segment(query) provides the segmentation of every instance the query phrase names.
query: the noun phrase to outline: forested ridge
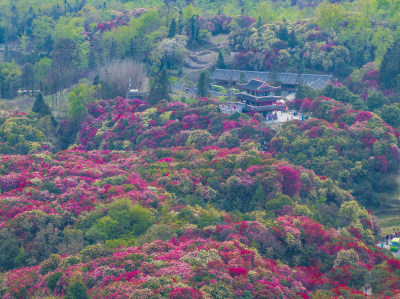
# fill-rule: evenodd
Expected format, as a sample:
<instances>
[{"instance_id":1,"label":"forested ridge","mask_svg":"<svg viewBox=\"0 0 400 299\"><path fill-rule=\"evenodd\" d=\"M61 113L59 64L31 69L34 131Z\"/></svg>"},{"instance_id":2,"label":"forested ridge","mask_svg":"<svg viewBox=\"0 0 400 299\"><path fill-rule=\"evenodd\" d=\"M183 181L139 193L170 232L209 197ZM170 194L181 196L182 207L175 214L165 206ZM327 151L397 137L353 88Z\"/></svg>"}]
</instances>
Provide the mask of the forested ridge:
<instances>
[{"instance_id":1,"label":"forested ridge","mask_svg":"<svg viewBox=\"0 0 400 299\"><path fill-rule=\"evenodd\" d=\"M294 1L196 1L0 0L0 298L194 298L397 298L400 294L400 263L397 257L398 245L384 246L383 238L390 233L400 232L398 178L400 157L400 1L377 0L328 2L302 0ZM266 125L265 117L257 113L221 113L221 108L234 100L231 82L221 87L209 79L215 69L301 74L332 75L332 80L323 88L315 90L301 81L285 106L304 117L299 120L288 119L278 127Z\"/></svg>"}]
</instances>

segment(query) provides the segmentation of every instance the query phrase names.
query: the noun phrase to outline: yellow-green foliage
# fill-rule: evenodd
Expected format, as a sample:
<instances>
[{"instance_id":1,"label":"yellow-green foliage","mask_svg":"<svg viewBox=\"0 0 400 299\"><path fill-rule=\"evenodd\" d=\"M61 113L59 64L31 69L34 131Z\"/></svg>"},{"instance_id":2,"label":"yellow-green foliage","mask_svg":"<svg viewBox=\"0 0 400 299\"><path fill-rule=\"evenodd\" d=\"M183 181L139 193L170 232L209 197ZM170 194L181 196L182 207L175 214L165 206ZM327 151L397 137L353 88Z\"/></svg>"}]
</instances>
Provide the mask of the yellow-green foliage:
<instances>
[{"instance_id":1,"label":"yellow-green foliage","mask_svg":"<svg viewBox=\"0 0 400 299\"><path fill-rule=\"evenodd\" d=\"M42 151L42 145L46 145L51 150L52 146L48 141L45 135L38 126L39 126L38 119L30 116L17 116L11 117L5 116L0 122L2 124L0 128L0 137L5 143L2 149L4 153L10 152L16 154L23 154L34 153L38 151Z\"/></svg>"},{"instance_id":2,"label":"yellow-green foliage","mask_svg":"<svg viewBox=\"0 0 400 299\"><path fill-rule=\"evenodd\" d=\"M142 122L145 127L148 127L150 122L157 114L157 109L155 108L150 108L148 109L142 113L141 114Z\"/></svg>"}]
</instances>

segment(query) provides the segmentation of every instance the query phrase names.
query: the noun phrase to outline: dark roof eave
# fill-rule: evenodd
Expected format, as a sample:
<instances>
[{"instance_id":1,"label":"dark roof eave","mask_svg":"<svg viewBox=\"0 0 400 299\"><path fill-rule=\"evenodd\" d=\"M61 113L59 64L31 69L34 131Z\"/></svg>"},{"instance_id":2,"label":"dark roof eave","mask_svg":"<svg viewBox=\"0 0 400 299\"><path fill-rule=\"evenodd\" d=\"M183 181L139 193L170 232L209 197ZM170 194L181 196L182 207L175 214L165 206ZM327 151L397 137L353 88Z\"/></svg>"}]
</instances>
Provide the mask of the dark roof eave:
<instances>
[{"instance_id":1,"label":"dark roof eave","mask_svg":"<svg viewBox=\"0 0 400 299\"><path fill-rule=\"evenodd\" d=\"M266 106L256 107L248 106L244 107L242 111L244 112L248 111L249 112L256 112L260 111L261 112L266 111L270 111L281 110L282 108L282 106L274 105L270 106Z\"/></svg>"},{"instance_id":2,"label":"dark roof eave","mask_svg":"<svg viewBox=\"0 0 400 299\"><path fill-rule=\"evenodd\" d=\"M283 97L279 96L265 96L259 97L243 93L236 93L235 96L240 99L252 101L257 102L274 102L279 100Z\"/></svg>"}]
</instances>

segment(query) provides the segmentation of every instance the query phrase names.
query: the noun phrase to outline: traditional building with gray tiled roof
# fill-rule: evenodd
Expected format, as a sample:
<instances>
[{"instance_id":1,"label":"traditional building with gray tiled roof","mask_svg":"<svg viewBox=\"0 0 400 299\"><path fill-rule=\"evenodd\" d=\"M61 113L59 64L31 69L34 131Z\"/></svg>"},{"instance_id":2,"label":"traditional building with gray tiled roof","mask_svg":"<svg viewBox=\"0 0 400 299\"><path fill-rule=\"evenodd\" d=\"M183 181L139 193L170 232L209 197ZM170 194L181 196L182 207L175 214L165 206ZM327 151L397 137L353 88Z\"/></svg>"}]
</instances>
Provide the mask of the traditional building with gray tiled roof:
<instances>
[{"instance_id":1,"label":"traditional building with gray tiled roof","mask_svg":"<svg viewBox=\"0 0 400 299\"><path fill-rule=\"evenodd\" d=\"M242 80L247 82L252 80L256 80L260 82L267 82L271 84L281 85L284 90L291 90L295 89L298 85L302 84L306 85L315 90L324 88L333 78L332 75L299 74L295 73L269 72L250 71L232 70L220 69L216 69L212 75L212 79L216 81L223 82L236 83Z\"/></svg>"}]
</instances>

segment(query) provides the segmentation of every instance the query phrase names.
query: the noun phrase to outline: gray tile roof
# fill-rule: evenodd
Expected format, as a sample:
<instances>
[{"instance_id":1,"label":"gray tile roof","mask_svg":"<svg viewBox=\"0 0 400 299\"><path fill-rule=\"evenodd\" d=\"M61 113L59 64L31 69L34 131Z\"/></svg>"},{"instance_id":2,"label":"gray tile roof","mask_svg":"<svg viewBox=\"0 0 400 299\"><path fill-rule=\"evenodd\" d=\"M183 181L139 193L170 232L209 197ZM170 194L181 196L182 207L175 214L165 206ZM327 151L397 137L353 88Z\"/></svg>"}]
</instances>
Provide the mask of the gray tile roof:
<instances>
[{"instance_id":1,"label":"gray tile roof","mask_svg":"<svg viewBox=\"0 0 400 299\"><path fill-rule=\"evenodd\" d=\"M251 79L251 80L244 84L237 84L238 86L239 87L247 90L259 92L266 92L271 91L278 90L282 87L278 86L278 87L270 85L267 83L266 82L255 79Z\"/></svg>"},{"instance_id":2,"label":"gray tile roof","mask_svg":"<svg viewBox=\"0 0 400 299\"><path fill-rule=\"evenodd\" d=\"M245 80L249 81L253 79L271 83L277 82L281 84L286 84L293 85L304 84L314 89L319 89L323 88L333 79L332 75L296 74L298 73L284 73L276 72L278 73L268 72L248 71L234 70L216 69L212 76L212 80L233 81L237 82L240 81L240 74L243 73L245 77Z\"/></svg>"},{"instance_id":3,"label":"gray tile roof","mask_svg":"<svg viewBox=\"0 0 400 299\"><path fill-rule=\"evenodd\" d=\"M283 97L279 96L263 96L259 97L244 93L236 93L235 96L240 99L247 100L254 102L271 102L271 101L275 102L281 99Z\"/></svg>"}]
</instances>

